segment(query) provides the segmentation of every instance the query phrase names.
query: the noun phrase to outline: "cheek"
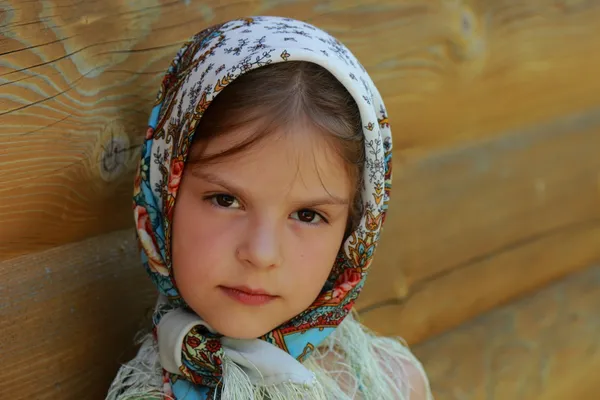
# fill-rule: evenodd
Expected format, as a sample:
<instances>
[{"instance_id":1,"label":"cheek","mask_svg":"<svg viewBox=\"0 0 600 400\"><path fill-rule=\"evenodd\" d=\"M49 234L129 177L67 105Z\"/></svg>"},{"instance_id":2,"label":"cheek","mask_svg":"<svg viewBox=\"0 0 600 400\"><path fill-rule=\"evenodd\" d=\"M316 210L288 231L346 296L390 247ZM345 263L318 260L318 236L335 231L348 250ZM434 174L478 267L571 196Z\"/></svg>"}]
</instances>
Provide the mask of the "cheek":
<instances>
[{"instance_id":1,"label":"cheek","mask_svg":"<svg viewBox=\"0 0 600 400\"><path fill-rule=\"evenodd\" d=\"M210 207L189 194L181 192L175 207L173 219L172 246L173 269L179 289L185 290L181 286L190 283L196 284L209 283L215 279L222 268L217 268L223 264L227 257L230 240L227 236L228 231L218 225L218 221L211 217L211 213L205 211L205 207Z\"/></svg>"},{"instance_id":2,"label":"cheek","mask_svg":"<svg viewBox=\"0 0 600 400\"><path fill-rule=\"evenodd\" d=\"M300 238L293 248L293 252L287 260L294 260L288 265L289 277L289 282L293 282L294 290L297 298L302 298L306 307L312 303L321 290L325 282L329 276L339 250L343 236L343 230L340 232L328 232L328 234L310 233L304 237Z\"/></svg>"}]
</instances>

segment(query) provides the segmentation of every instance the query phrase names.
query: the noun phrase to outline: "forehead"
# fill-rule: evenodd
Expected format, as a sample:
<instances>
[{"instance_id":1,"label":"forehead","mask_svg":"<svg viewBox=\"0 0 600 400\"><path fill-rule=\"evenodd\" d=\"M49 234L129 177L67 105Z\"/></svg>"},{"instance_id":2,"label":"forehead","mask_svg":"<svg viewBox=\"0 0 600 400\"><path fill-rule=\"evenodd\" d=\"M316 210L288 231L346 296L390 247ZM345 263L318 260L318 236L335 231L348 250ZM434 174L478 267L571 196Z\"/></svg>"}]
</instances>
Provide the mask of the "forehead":
<instances>
[{"instance_id":1,"label":"forehead","mask_svg":"<svg viewBox=\"0 0 600 400\"><path fill-rule=\"evenodd\" d=\"M251 145L239 151L199 166L203 170L210 172L216 171L226 178L233 179L244 186L262 187L264 185L286 185L290 188L318 188L336 192L342 196L348 193L350 186L348 169L336 150L334 142L324 133L307 124L300 124L286 129L278 128L266 133L256 131L256 127L261 125L252 124L212 138L202 149L202 158L218 155L258 137Z\"/></svg>"}]
</instances>

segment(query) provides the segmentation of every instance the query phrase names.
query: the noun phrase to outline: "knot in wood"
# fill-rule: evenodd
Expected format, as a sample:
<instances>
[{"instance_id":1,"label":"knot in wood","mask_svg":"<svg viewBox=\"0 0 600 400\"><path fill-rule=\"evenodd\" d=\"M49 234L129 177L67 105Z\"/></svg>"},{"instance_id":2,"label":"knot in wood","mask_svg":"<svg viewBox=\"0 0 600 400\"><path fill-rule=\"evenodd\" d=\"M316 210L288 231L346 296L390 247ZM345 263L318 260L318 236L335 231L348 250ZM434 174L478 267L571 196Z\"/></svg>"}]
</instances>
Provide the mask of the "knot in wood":
<instances>
[{"instance_id":1,"label":"knot in wood","mask_svg":"<svg viewBox=\"0 0 600 400\"><path fill-rule=\"evenodd\" d=\"M128 172L128 167L130 156L130 142L123 125L117 121L107 124L99 136L96 149L97 171L102 179L107 182L113 182Z\"/></svg>"}]
</instances>

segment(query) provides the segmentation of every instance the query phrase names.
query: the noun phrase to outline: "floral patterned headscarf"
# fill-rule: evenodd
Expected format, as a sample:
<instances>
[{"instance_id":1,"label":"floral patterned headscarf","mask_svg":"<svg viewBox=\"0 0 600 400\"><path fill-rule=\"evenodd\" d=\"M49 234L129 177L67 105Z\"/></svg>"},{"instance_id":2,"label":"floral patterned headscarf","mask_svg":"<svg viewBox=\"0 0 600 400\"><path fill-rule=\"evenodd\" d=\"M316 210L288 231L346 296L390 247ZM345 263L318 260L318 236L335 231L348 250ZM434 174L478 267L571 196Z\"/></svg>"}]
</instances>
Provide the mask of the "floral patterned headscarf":
<instances>
[{"instance_id":1,"label":"floral patterned headscarf","mask_svg":"<svg viewBox=\"0 0 600 400\"><path fill-rule=\"evenodd\" d=\"M359 107L363 128L366 159L362 192L363 212L359 224L343 244L321 293L310 307L292 319L259 338L281 349L301 362L339 325L351 310L365 282L386 213L391 182L392 139L387 116L381 96L363 67L345 46L325 32L309 24L288 18L274 17L252 17L231 21L211 27L195 35L183 45L165 74L150 117L134 186L134 212L143 265L160 292L167 298L169 309L188 308L174 282L171 252L172 217L179 183L198 123L214 98L235 79L246 72L269 64L294 60L316 63L329 71L344 85ZM206 399L218 391L222 374L223 349L220 345L220 336L198 325L187 334L182 349L181 375L170 375L171 381L182 380L204 393ZM153 322L157 325L165 310L158 307Z\"/></svg>"}]
</instances>

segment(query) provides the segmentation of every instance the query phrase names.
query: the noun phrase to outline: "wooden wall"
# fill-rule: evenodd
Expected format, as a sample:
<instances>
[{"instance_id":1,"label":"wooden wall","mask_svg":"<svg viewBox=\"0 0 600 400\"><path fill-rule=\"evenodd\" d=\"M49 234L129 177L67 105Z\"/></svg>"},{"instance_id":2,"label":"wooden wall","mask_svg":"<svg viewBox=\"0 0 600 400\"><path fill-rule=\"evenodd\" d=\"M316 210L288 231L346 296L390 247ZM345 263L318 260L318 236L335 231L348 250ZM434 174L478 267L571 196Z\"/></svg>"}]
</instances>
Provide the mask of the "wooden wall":
<instances>
[{"instance_id":1,"label":"wooden wall","mask_svg":"<svg viewBox=\"0 0 600 400\"><path fill-rule=\"evenodd\" d=\"M83 393L102 393L119 360L132 355L129 343L154 295L133 251L130 202L132 173L150 107L163 71L183 40L214 22L245 15L284 15L306 20L333 33L357 54L379 86L390 112L395 142L395 172L391 211L372 275L359 304L368 325L385 334L401 334L411 343L421 342L515 298L531 292L600 259L600 83L600 2L591 0L290 0L282 1L127 0L0 1L0 355L16 367L0 372L0 394L10 393L13 398L91 398ZM78 384L69 387L67 380L76 375ZM40 377L35 385L30 384L32 372Z\"/></svg>"}]
</instances>

